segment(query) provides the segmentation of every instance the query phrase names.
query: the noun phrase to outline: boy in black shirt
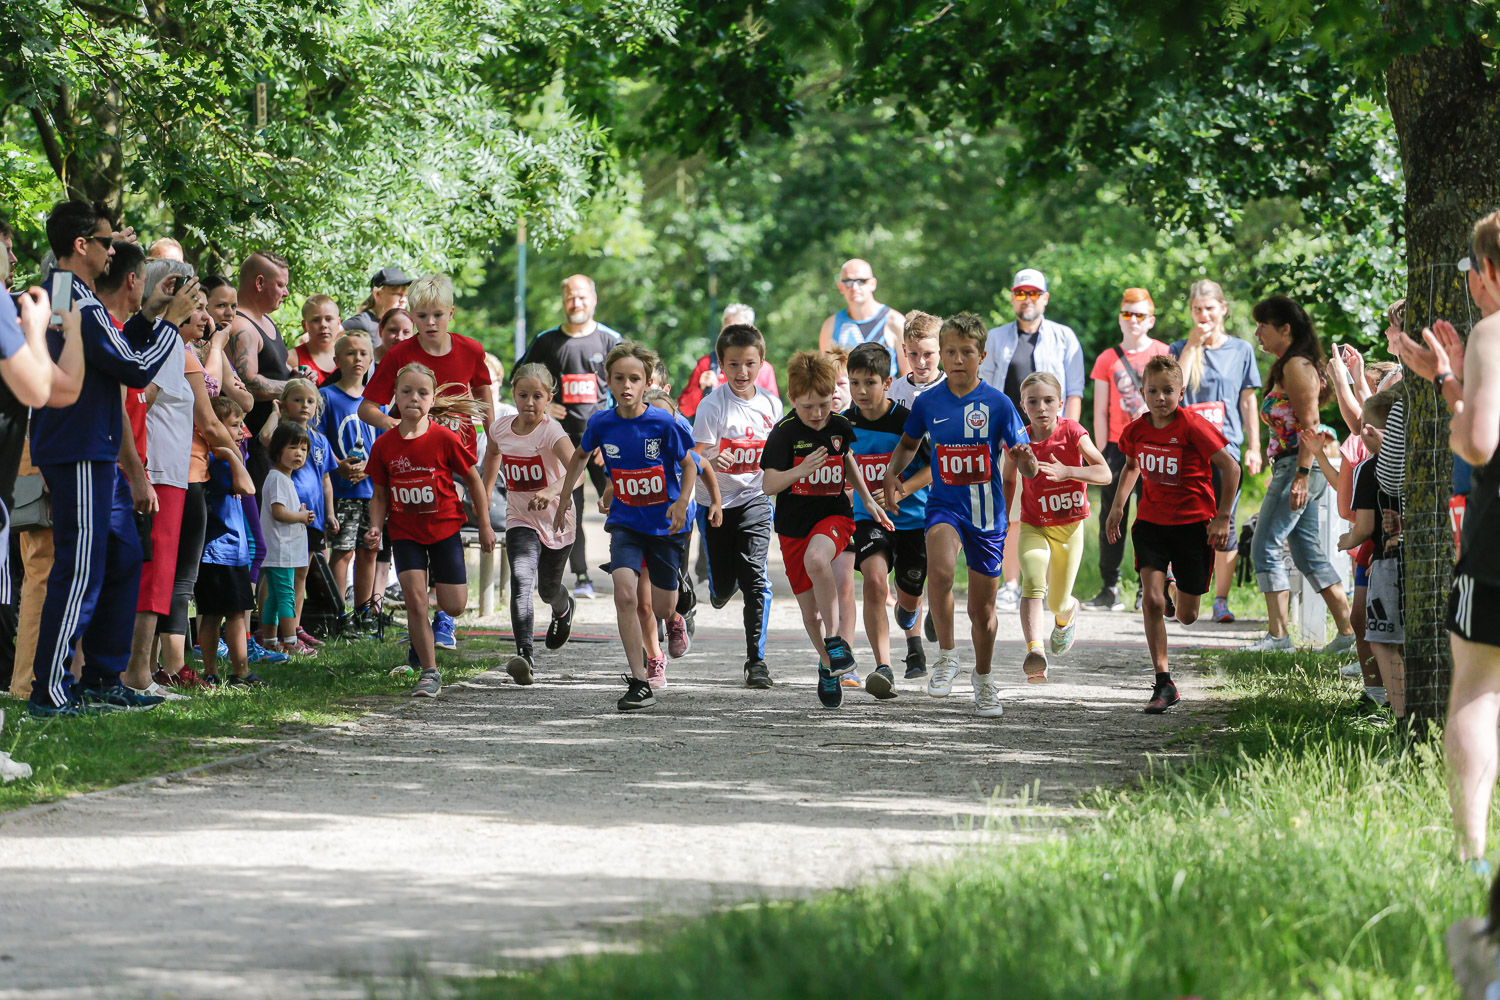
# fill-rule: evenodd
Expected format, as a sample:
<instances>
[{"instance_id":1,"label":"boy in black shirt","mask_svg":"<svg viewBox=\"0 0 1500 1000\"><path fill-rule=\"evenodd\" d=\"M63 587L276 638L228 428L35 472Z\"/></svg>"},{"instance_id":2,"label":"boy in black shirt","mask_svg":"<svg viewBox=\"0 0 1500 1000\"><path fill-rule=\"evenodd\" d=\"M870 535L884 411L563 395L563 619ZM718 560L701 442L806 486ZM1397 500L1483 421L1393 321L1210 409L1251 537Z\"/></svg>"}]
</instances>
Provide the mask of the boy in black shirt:
<instances>
[{"instance_id":1,"label":"boy in black shirt","mask_svg":"<svg viewBox=\"0 0 1500 1000\"><path fill-rule=\"evenodd\" d=\"M839 678L856 668L852 647L842 636L838 600L839 586L852 586L852 564L843 562L844 581L837 578L833 562L854 535L853 508L844 486L851 482L864 506L889 531L893 523L874 501L856 466L850 447L855 436L851 422L832 411L836 371L834 360L821 354L800 350L788 364L789 397L793 408L770 432L761 458L764 493L777 496L774 526L779 538L787 575L799 604L805 626L819 656L819 698L826 707L837 708L843 699Z\"/></svg>"}]
</instances>

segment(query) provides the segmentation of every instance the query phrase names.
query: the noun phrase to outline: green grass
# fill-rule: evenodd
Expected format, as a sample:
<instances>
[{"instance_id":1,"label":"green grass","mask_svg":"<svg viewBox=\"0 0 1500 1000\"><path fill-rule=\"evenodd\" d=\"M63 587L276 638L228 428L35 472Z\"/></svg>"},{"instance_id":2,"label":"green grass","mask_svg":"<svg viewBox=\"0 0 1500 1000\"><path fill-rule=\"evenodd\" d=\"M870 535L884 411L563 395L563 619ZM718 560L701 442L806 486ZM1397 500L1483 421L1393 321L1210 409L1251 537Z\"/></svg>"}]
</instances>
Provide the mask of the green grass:
<instances>
[{"instance_id":1,"label":"green grass","mask_svg":"<svg viewBox=\"0 0 1500 1000\"><path fill-rule=\"evenodd\" d=\"M1481 912L1486 889L1454 861L1440 762L1430 744L1409 745L1385 724L1348 712L1355 688L1312 653L1265 657L1230 654L1218 661L1233 701L1191 766L1157 772L1129 790L1096 794L1093 815L1061 836L979 850L949 866L918 871L870 887L719 912L658 935L644 951L574 959L446 985L465 998L666 998L961 997L1238 998L1409 998L1455 996L1442 951L1442 933L1451 920Z\"/></svg>"},{"instance_id":2,"label":"green grass","mask_svg":"<svg viewBox=\"0 0 1500 1000\"><path fill-rule=\"evenodd\" d=\"M373 710L407 702L411 677L390 678L389 669L405 662L405 643L364 641L347 644L329 644L317 659L298 664L256 665L256 670L271 686L261 691L218 690L195 694L189 702L169 703L149 712L109 714L71 719L39 720L27 716L25 703L0 696L5 722L0 731L0 748L33 767L32 779L0 785L0 812L96 790L252 751L267 744L303 735L317 728L353 720ZM474 675L492 666L501 642L490 637L469 637L459 653L438 653L446 683Z\"/></svg>"}]
</instances>

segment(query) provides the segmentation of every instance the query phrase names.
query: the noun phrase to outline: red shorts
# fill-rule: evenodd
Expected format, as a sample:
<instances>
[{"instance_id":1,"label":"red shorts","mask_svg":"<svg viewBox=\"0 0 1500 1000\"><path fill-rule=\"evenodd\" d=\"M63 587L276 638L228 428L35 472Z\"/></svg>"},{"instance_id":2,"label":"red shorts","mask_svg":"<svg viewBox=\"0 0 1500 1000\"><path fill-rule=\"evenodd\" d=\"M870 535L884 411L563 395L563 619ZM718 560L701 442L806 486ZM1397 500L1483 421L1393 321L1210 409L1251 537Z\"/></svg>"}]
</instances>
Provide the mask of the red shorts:
<instances>
[{"instance_id":1,"label":"red shorts","mask_svg":"<svg viewBox=\"0 0 1500 1000\"><path fill-rule=\"evenodd\" d=\"M158 498L159 510L153 515L151 535L152 560L142 563L138 600L136 611L165 615L170 613L186 492L184 488L162 485L154 486Z\"/></svg>"},{"instance_id":2,"label":"red shorts","mask_svg":"<svg viewBox=\"0 0 1500 1000\"><path fill-rule=\"evenodd\" d=\"M786 575L794 593L799 595L811 589L812 583L805 569L804 558L806 548L813 537L822 536L829 538L834 544L835 554L842 553L853 537L855 526L852 518L840 515L826 518L818 522L806 537L778 535Z\"/></svg>"}]
</instances>

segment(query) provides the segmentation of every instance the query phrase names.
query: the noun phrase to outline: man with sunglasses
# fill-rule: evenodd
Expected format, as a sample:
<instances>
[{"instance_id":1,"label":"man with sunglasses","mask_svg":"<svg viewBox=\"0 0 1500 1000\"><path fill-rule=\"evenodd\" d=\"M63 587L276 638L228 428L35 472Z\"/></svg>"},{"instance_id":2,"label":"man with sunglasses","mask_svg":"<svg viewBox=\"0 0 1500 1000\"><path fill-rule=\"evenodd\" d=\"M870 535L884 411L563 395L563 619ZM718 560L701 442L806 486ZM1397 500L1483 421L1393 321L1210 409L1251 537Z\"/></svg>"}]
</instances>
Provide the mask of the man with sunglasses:
<instances>
[{"instance_id":1,"label":"man with sunglasses","mask_svg":"<svg viewBox=\"0 0 1500 1000\"><path fill-rule=\"evenodd\" d=\"M905 323L904 314L876 300L875 294L878 283L868 262L861 259L851 259L842 265L836 286L846 302L846 307L823 321L819 336L819 352L825 352L837 345L850 353L864 343L878 343L887 348L892 358L891 377L905 374L911 369L902 346Z\"/></svg>"},{"instance_id":2,"label":"man with sunglasses","mask_svg":"<svg viewBox=\"0 0 1500 1000\"><path fill-rule=\"evenodd\" d=\"M1033 372L1049 372L1062 382L1065 399L1064 416L1075 421L1080 420L1085 381L1084 359L1079 339L1071 328L1045 318L1044 313L1049 299L1047 281L1043 273L1032 267L1017 272L1012 283L1012 306L1016 320L989 330L980 376L983 381L1000 390L1012 401L1018 412L1022 412L1020 385ZM1003 610L1015 610L1019 604L1019 560L1013 545L1005 548L1002 570L1005 582L997 597L997 606ZM1007 508L1013 521L1019 518L1021 505L1015 497L1007 497Z\"/></svg>"}]
</instances>

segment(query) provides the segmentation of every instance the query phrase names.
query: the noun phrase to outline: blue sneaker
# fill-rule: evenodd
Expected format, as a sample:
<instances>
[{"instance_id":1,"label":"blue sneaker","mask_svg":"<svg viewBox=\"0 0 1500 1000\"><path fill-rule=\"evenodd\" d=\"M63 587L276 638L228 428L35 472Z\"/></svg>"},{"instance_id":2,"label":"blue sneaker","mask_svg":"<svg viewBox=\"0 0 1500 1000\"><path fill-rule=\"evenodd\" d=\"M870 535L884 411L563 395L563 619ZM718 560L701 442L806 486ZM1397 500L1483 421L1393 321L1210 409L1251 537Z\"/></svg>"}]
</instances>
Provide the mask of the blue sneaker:
<instances>
[{"instance_id":1,"label":"blue sneaker","mask_svg":"<svg viewBox=\"0 0 1500 1000\"><path fill-rule=\"evenodd\" d=\"M53 718L72 718L94 714L100 714L110 710L88 706L84 706L80 701L71 699L60 706L55 706L44 702L28 701L28 712L32 717L48 719Z\"/></svg>"},{"instance_id":2,"label":"blue sneaker","mask_svg":"<svg viewBox=\"0 0 1500 1000\"><path fill-rule=\"evenodd\" d=\"M895 622L903 632L910 630L915 626L918 616L918 610L914 609L910 611L904 609L898 604L894 611Z\"/></svg>"},{"instance_id":3,"label":"blue sneaker","mask_svg":"<svg viewBox=\"0 0 1500 1000\"><path fill-rule=\"evenodd\" d=\"M267 649L259 644L253 635L247 638L247 658L249 662L277 664L287 662L289 658L286 654L280 651Z\"/></svg>"},{"instance_id":4,"label":"blue sneaker","mask_svg":"<svg viewBox=\"0 0 1500 1000\"><path fill-rule=\"evenodd\" d=\"M828 669L820 665L818 669L818 697L823 706L831 709L840 707L843 699L843 691L839 678Z\"/></svg>"},{"instance_id":5,"label":"blue sneaker","mask_svg":"<svg viewBox=\"0 0 1500 1000\"><path fill-rule=\"evenodd\" d=\"M439 610L435 615L432 625L434 644L438 649L456 649L457 645L455 634L455 623L452 617Z\"/></svg>"},{"instance_id":6,"label":"blue sneaker","mask_svg":"<svg viewBox=\"0 0 1500 1000\"><path fill-rule=\"evenodd\" d=\"M85 688L81 690L81 699L84 705L96 705L109 710L144 710L154 708L164 703L166 699L149 695L141 695L120 684L116 684L109 687L97 690Z\"/></svg>"},{"instance_id":7,"label":"blue sneaker","mask_svg":"<svg viewBox=\"0 0 1500 1000\"><path fill-rule=\"evenodd\" d=\"M831 664L831 670L832 676L838 677L856 670L856 662L852 649L847 641L836 635L825 639L825 648Z\"/></svg>"},{"instance_id":8,"label":"blue sneaker","mask_svg":"<svg viewBox=\"0 0 1500 1000\"><path fill-rule=\"evenodd\" d=\"M220 637L217 647L217 656L222 659L228 658L229 652L226 641ZM192 653L195 658L202 659L201 650L199 645L196 644L192 646Z\"/></svg>"}]
</instances>

